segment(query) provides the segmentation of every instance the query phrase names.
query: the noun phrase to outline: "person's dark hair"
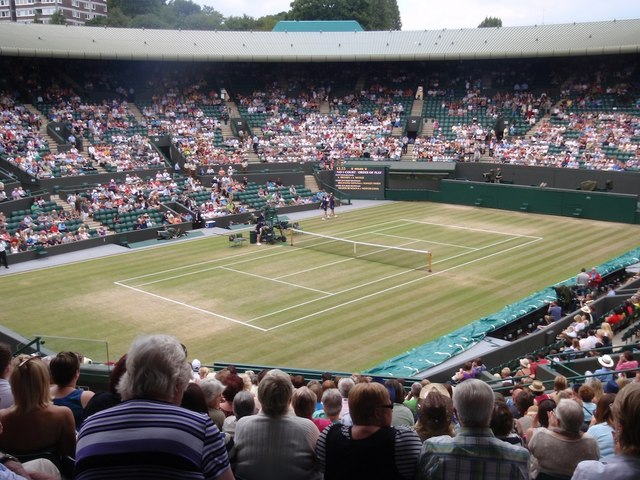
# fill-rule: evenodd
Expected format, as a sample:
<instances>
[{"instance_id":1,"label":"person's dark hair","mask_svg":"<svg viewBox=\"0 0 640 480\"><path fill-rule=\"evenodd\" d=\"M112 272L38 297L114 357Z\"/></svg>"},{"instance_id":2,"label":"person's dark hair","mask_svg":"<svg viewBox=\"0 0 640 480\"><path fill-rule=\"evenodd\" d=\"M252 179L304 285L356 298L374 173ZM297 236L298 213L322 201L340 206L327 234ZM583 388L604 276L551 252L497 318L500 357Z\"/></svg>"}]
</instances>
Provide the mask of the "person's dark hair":
<instances>
[{"instance_id":1,"label":"person's dark hair","mask_svg":"<svg viewBox=\"0 0 640 480\"><path fill-rule=\"evenodd\" d=\"M59 352L50 362L49 367L53 383L61 387L68 386L72 382L80 367L80 357L75 352Z\"/></svg>"},{"instance_id":2,"label":"person's dark hair","mask_svg":"<svg viewBox=\"0 0 640 480\"><path fill-rule=\"evenodd\" d=\"M384 384L388 391L389 391L389 395L392 402L397 403L403 403L405 395L404 394L404 389L402 385L398 380L394 379L386 380Z\"/></svg>"},{"instance_id":3,"label":"person's dark hair","mask_svg":"<svg viewBox=\"0 0 640 480\"><path fill-rule=\"evenodd\" d=\"M304 377L301 375L292 375L291 378L294 388L299 388L306 385Z\"/></svg>"},{"instance_id":4,"label":"person's dark hair","mask_svg":"<svg viewBox=\"0 0 640 480\"><path fill-rule=\"evenodd\" d=\"M616 398L616 394L609 393L607 394L603 394L599 400L593 415L595 418L596 423L602 423L604 422L611 423L613 420L612 406Z\"/></svg>"},{"instance_id":5,"label":"person's dark hair","mask_svg":"<svg viewBox=\"0 0 640 480\"><path fill-rule=\"evenodd\" d=\"M198 384L194 383L189 383L183 395L183 398L181 404L182 407L195 412L204 413L208 413L208 409L205 396L202 390Z\"/></svg>"},{"instance_id":6,"label":"person's dark hair","mask_svg":"<svg viewBox=\"0 0 640 480\"><path fill-rule=\"evenodd\" d=\"M556 402L551 399L544 399L539 403L537 415L540 426L547 428L549 427L549 412L553 411L556 407Z\"/></svg>"},{"instance_id":7,"label":"person's dark hair","mask_svg":"<svg viewBox=\"0 0 640 480\"><path fill-rule=\"evenodd\" d=\"M251 392L245 391L240 391L235 397L233 401L233 412L237 419L247 416L253 415L255 412L255 400L254 396Z\"/></svg>"},{"instance_id":8,"label":"person's dark hair","mask_svg":"<svg viewBox=\"0 0 640 480\"><path fill-rule=\"evenodd\" d=\"M244 381L239 375L235 374L230 374L225 381L225 389L223 392L223 396L226 401L230 403L232 402L238 392L242 391L244 388Z\"/></svg>"},{"instance_id":9,"label":"person's dark hair","mask_svg":"<svg viewBox=\"0 0 640 480\"><path fill-rule=\"evenodd\" d=\"M0 375L7 367L11 363L12 357L12 352L10 346L4 342L0 342Z\"/></svg>"},{"instance_id":10,"label":"person's dark hair","mask_svg":"<svg viewBox=\"0 0 640 480\"><path fill-rule=\"evenodd\" d=\"M632 361L634 358L633 353L629 350L627 350L623 352L622 355L625 361Z\"/></svg>"},{"instance_id":11,"label":"person's dark hair","mask_svg":"<svg viewBox=\"0 0 640 480\"><path fill-rule=\"evenodd\" d=\"M509 407L503 402L495 402L490 424L490 427L496 437L506 437L513 431L514 423L513 415Z\"/></svg>"},{"instance_id":12,"label":"person's dark hair","mask_svg":"<svg viewBox=\"0 0 640 480\"><path fill-rule=\"evenodd\" d=\"M534 398L530 392L526 390L522 390L522 391L518 393L515 399L515 404L519 412L524 415L527 411L534 403Z\"/></svg>"}]
</instances>

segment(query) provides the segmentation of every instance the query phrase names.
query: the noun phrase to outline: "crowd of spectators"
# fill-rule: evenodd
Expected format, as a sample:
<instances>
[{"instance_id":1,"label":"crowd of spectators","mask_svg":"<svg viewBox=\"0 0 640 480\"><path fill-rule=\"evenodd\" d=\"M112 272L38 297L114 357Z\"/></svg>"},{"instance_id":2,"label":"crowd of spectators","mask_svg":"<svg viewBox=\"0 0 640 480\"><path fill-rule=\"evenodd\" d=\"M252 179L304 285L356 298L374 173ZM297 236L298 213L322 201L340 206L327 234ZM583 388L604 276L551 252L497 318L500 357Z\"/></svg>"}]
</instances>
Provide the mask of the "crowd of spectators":
<instances>
[{"instance_id":1,"label":"crowd of spectators","mask_svg":"<svg viewBox=\"0 0 640 480\"><path fill-rule=\"evenodd\" d=\"M273 369L240 373L232 366L215 371L195 359L189 364L186 348L170 335L147 335L136 339L111 372L110 391L94 393L76 387L82 356L66 351L49 358L21 355L12 360L9 346L0 345L0 389L2 397L0 448L13 455L25 456L46 445L48 456L62 469L62 455L75 457L74 478L90 479L107 476L122 478L182 478L184 472L199 472L207 478L259 480L369 478L428 479L455 478L600 478L594 472L614 472L613 478L634 478L640 464L640 374L628 379L624 375L603 385L595 375L573 388L559 375L551 389L539 380L512 385L509 397L493 391L489 384L470 376L453 383L415 382L407 394L397 379L381 380L357 374L337 378L326 372L319 382Z\"/></svg>"}]
</instances>

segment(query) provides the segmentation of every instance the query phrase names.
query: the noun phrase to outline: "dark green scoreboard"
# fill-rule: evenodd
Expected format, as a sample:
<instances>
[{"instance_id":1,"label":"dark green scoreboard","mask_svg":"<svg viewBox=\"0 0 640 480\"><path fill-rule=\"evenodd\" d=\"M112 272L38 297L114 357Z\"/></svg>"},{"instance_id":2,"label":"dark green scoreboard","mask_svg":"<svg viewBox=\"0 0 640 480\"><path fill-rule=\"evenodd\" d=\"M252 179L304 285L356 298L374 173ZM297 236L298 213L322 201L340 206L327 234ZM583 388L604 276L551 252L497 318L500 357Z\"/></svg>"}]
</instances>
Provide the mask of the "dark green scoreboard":
<instances>
[{"instance_id":1,"label":"dark green scoreboard","mask_svg":"<svg viewBox=\"0 0 640 480\"><path fill-rule=\"evenodd\" d=\"M385 198L386 175L386 167L380 166L340 166L335 168L334 172L335 188L353 198L360 199L376 199L381 200Z\"/></svg>"}]
</instances>

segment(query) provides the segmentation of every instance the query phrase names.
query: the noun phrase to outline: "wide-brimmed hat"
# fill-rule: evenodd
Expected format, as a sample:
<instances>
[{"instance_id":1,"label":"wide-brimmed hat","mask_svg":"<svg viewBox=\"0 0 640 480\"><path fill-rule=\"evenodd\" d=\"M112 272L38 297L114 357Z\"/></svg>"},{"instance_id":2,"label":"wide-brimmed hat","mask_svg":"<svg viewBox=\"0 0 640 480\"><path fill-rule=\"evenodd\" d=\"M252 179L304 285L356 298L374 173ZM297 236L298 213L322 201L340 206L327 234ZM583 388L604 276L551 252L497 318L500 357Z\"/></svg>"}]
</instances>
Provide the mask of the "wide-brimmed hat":
<instances>
[{"instance_id":1,"label":"wide-brimmed hat","mask_svg":"<svg viewBox=\"0 0 640 480\"><path fill-rule=\"evenodd\" d=\"M585 313L589 313L588 314L592 313L592 309L587 305L583 305L580 310Z\"/></svg>"},{"instance_id":2,"label":"wide-brimmed hat","mask_svg":"<svg viewBox=\"0 0 640 480\"><path fill-rule=\"evenodd\" d=\"M598 362L604 367L609 368L613 367L614 363L613 359L608 355L604 355L600 357L598 357Z\"/></svg>"},{"instance_id":3,"label":"wide-brimmed hat","mask_svg":"<svg viewBox=\"0 0 640 480\"><path fill-rule=\"evenodd\" d=\"M524 368L528 368L530 367L530 363L528 359L524 358L519 361L521 367Z\"/></svg>"},{"instance_id":4,"label":"wide-brimmed hat","mask_svg":"<svg viewBox=\"0 0 640 480\"><path fill-rule=\"evenodd\" d=\"M529 387L529 390L536 393L544 393L545 391L545 387L542 381L538 380L534 380Z\"/></svg>"},{"instance_id":5,"label":"wide-brimmed hat","mask_svg":"<svg viewBox=\"0 0 640 480\"><path fill-rule=\"evenodd\" d=\"M419 396L420 400L426 398L432 391L436 391L441 394L449 398L450 398L449 392L445 386L439 383L431 383L424 386L421 390Z\"/></svg>"}]
</instances>

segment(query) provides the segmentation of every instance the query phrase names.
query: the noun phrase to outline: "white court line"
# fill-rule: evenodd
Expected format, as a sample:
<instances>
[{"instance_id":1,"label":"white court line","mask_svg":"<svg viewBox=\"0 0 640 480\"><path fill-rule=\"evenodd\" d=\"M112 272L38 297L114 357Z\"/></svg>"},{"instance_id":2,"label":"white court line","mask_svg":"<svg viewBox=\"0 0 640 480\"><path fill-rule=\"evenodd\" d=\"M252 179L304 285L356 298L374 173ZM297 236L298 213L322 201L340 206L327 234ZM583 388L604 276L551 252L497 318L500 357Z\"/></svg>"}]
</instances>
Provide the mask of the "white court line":
<instances>
[{"instance_id":1,"label":"white court line","mask_svg":"<svg viewBox=\"0 0 640 480\"><path fill-rule=\"evenodd\" d=\"M121 283L116 281L115 284L122 287L159 299L182 306L183 307L226 320L235 323L250 327L263 332L267 332L269 330L237 320L232 318L187 304L179 301L130 286Z\"/></svg>"},{"instance_id":2,"label":"white court line","mask_svg":"<svg viewBox=\"0 0 640 480\"><path fill-rule=\"evenodd\" d=\"M240 274L257 278L278 283L281 283L288 286L308 290L330 296L334 295L333 293L324 291L317 289L287 282L273 278L242 271L226 267L219 267L219 269L225 270Z\"/></svg>"},{"instance_id":3,"label":"white court line","mask_svg":"<svg viewBox=\"0 0 640 480\"><path fill-rule=\"evenodd\" d=\"M429 276L416 279L400 284L345 302L341 304L330 307L278 325L267 329L268 332L315 316L324 313L373 297L377 295L385 293L432 277L438 275L463 267L481 260L487 259L497 255L501 255L511 250L517 249L542 240L542 238L538 238L517 246L476 259L470 261L441 271L436 272Z\"/></svg>"},{"instance_id":4,"label":"white court line","mask_svg":"<svg viewBox=\"0 0 640 480\"><path fill-rule=\"evenodd\" d=\"M452 244L430 240L418 239L409 238L396 235L387 234L379 233L375 233L378 235L394 238L402 239L407 240L413 240L413 243L419 243L417 242L433 244L444 246L447 246L476 251L481 249L485 247L479 248L467 247L462 245Z\"/></svg>"}]
</instances>

